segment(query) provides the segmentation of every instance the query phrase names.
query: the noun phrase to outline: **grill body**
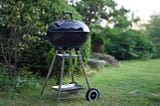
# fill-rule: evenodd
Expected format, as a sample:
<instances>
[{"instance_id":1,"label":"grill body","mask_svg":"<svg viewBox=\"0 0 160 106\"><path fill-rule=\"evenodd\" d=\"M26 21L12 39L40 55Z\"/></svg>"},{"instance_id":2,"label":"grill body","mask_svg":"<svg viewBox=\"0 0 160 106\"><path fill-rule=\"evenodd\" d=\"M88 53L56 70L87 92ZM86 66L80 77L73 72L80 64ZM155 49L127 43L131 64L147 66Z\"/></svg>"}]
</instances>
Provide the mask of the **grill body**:
<instances>
[{"instance_id":1,"label":"grill body","mask_svg":"<svg viewBox=\"0 0 160 106\"><path fill-rule=\"evenodd\" d=\"M52 44L57 48L62 48L67 49L78 48L86 41L87 37L87 33L82 32L76 33L78 32L66 32L68 33L64 32L60 32L54 33L55 32L50 32L49 31L48 36Z\"/></svg>"},{"instance_id":2,"label":"grill body","mask_svg":"<svg viewBox=\"0 0 160 106\"><path fill-rule=\"evenodd\" d=\"M66 49L79 48L87 39L88 34L90 31L87 25L79 21L73 20L63 20L63 18L49 25L49 26L47 30L47 35L52 44L56 47L54 48L64 48Z\"/></svg>"}]
</instances>

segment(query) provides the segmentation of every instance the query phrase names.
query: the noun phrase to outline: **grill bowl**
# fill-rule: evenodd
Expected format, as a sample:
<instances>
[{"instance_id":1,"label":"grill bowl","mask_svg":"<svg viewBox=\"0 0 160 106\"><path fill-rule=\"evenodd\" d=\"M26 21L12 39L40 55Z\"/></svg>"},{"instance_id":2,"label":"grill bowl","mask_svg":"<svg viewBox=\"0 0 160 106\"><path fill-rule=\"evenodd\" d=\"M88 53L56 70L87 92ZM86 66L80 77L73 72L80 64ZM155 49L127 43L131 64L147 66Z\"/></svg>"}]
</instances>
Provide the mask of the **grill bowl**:
<instances>
[{"instance_id":1,"label":"grill bowl","mask_svg":"<svg viewBox=\"0 0 160 106\"><path fill-rule=\"evenodd\" d=\"M47 31L47 35L52 44L57 48L68 48L66 49L79 48L87 39L87 37L89 30L88 26L83 23L79 21L71 20L66 20L68 21L64 20L59 20L61 21L57 21L53 23L49 26Z\"/></svg>"}]
</instances>

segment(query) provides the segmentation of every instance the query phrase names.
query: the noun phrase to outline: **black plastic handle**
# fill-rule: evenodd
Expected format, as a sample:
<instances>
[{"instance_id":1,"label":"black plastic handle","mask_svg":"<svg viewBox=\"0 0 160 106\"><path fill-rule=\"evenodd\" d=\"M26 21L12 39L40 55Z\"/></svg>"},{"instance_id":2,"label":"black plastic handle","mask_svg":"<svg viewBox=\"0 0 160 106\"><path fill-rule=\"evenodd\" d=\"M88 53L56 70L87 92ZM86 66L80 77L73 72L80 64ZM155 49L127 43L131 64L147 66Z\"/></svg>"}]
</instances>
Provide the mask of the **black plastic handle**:
<instances>
[{"instance_id":1,"label":"black plastic handle","mask_svg":"<svg viewBox=\"0 0 160 106\"><path fill-rule=\"evenodd\" d=\"M66 14L69 14L71 19L72 20L73 20L72 13L71 11L65 11L61 12L64 14L60 17L60 20L63 20L64 19Z\"/></svg>"}]
</instances>

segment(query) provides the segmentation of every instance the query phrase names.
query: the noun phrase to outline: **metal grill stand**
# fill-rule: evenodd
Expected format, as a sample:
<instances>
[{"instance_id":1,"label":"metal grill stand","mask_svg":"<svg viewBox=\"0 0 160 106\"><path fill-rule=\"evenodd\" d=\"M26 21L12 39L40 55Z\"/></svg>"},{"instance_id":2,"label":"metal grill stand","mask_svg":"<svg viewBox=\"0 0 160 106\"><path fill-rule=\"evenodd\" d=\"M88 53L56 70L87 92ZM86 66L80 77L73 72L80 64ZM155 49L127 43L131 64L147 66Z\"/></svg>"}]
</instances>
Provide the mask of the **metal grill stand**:
<instances>
[{"instance_id":1,"label":"metal grill stand","mask_svg":"<svg viewBox=\"0 0 160 106\"><path fill-rule=\"evenodd\" d=\"M62 62L60 75L59 80L59 85L57 86L53 86L51 87L57 91L57 102L56 104L57 106L60 100L60 96L62 91L74 91L79 90L84 88L76 83L73 82L75 82L74 79L73 68L72 70L73 65L72 63L73 57L78 57L79 61L82 66L83 71L85 79L88 89L87 93L86 94L86 98L88 101L92 101L98 99L99 97L99 91L95 89L90 87L89 81L86 73L85 67L83 62L81 53L79 49L76 50L76 54L74 55L72 55L71 50L69 50L69 54L66 54L66 49L65 51L64 49L62 54L57 53L59 52L59 49L55 51L50 67L46 78L44 82L43 89L42 87L41 95L43 95L45 89L47 84L47 82L50 76L53 69L53 67L56 57L58 56L62 58ZM70 59L70 64L72 79L72 83L70 84L62 85L62 80L64 71L65 59L68 58Z\"/></svg>"}]
</instances>

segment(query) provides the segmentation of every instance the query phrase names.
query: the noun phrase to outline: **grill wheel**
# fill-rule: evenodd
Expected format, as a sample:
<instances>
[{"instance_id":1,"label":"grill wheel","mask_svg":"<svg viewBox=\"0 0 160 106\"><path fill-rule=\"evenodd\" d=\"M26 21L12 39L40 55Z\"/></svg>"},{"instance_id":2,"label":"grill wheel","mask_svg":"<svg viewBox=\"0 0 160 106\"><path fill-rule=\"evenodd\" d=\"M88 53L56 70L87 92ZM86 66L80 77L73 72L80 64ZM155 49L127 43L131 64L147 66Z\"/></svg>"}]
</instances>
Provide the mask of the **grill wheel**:
<instances>
[{"instance_id":1,"label":"grill wheel","mask_svg":"<svg viewBox=\"0 0 160 106\"><path fill-rule=\"evenodd\" d=\"M94 88L90 88L87 92L86 95L86 99L89 101L94 101L98 99L99 97L99 91L98 90Z\"/></svg>"}]
</instances>

